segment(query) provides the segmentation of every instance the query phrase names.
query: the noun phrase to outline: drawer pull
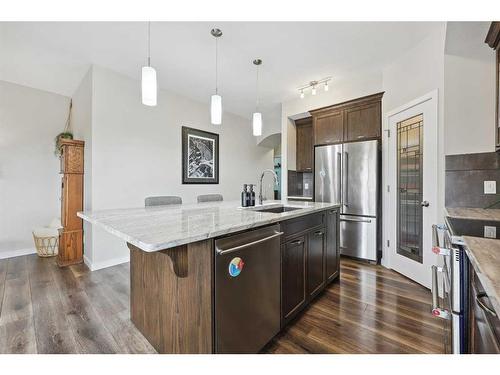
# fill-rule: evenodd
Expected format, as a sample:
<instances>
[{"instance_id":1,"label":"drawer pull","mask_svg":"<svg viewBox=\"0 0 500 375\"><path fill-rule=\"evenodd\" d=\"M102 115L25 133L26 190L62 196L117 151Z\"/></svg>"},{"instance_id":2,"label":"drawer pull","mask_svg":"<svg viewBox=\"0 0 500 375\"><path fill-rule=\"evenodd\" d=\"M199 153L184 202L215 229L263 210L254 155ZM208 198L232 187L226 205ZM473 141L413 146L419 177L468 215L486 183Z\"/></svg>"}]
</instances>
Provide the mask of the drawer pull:
<instances>
[{"instance_id":1,"label":"drawer pull","mask_svg":"<svg viewBox=\"0 0 500 375\"><path fill-rule=\"evenodd\" d=\"M322 231L316 231L314 234L318 236L321 236L325 233Z\"/></svg>"},{"instance_id":2,"label":"drawer pull","mask_svg":"<svg viewBox=\"0 0 500 375\"><path fill-rule=\"evenodd\" d=\"M482 292L484 293L478 293L476 296L476 301L482 310L483 310L491 314L492 316L497 317L497 316L496 312L487 306L486 306L482 300L482 298L487 297L488 297L486 293Z\"/></svg>"},{"instance_id":3,"label":"drawer pull","mask_svg":"<svg viewBox=\"0 0 500 375\"><path fill-rule=\"evenodd\" d=\"M293 240L295 241L291 241L290 244L293 245L298 245L302 244L303 241L301 240Z\"/></svg>"}]
</instances>

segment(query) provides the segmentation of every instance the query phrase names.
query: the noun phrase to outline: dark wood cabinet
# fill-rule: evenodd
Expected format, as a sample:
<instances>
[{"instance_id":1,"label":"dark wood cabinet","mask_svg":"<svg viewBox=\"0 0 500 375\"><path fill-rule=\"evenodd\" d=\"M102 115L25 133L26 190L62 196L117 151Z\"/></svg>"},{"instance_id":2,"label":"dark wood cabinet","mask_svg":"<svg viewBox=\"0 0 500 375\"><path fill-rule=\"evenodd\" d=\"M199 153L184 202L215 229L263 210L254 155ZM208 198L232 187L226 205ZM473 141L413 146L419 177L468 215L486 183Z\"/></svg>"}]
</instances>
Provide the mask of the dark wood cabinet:
<instances>
[{"instance_id":1,"label":"dark wood cabinet","mask_svg":"<svg viewBox=\"0 0 500 375\"><path fill-rule=\"evenodd\" d=\"M311 117L295 121L296 129L296 170L299 172L311 172L313 167L313 142L312 119Z\"/></svg>"},{"instance_id":2,"label":"dark wood cabinet","mask_svg":"<svg viewBox=\"0 0 500 375\"><path fill-rule=\"evenodd\" d=\"M289 319L293 314L301 309L306 304L306 241L305 236L301 236L289 240L282 245L282 318L285 320Z\"/></svg>"},{"instance_id":3,"label":"dark wood cabinet","mask_svg":"<svg viewBox=\"0 0 500 375\"><path fill-rule=\"evenodd\" d=\"M307 283L308 297L311 298L320 292L326 281L325 277L324 268L325 236L325 228L319 228L308 233L307 260Z\"/></svg>"},{"instance_id":4,"label":"dark wood cabinet","mask_svg":"<svg viewBox=\"0 0 500 375\"><path fill-rule=\"evenodd\" d=\"M497 151L500 151L500 21L495 21L491 23L485 42L496 51L496 64L495 68L496 74L495 80L496 94L496 105L495 128L495 142Z\"/></svg>"},{"instance_id":5,"label":"dark wood cabinet","mask_svg":"<svg viewBox=\"0 0 500 375\"><path fill-rule=\"evenodd\" d=\"M340 268L340 252L338 231L337 228L339 224L339 210L329 210L327 212L326 221L328 229L326 235L326 247L325 251L326 275L327 282L331 281L338 276Z\"/></svg>"},{"instance_id":6,"label":"dark wood cabinet","mask_svg":"<svg viewBox=\"0 0 500 375\"><path fill-rule=\"evenodd\" d=\"M342 110L327 110L329 111L320 112L314 115L313 116L314 145L338 143L342 142L344 137L343 133L344 131L344 114Z\"/></svg>"},{"instance_id":7,"label":"dark wood cabinet","mask_svg":"<svg viewBox=\"0 0 500 375\"><path fill-rule=\"evenodd\" d=\"M282 279L282 326L292 319L318 294L332 281L339 275L338 260L339 250L337 236L339 228L338 209L333 209L317 214L313 214L294 219L288 220L282 223L282 229L284 233L282 245L282 265L281 269ZM329 239L334 241L330 243L331 248L327 248Z\"/></svg>"},{"instance_id":8,"label":"dark wood cabinet","mask_svg":"<svg viewBox=\"0 0 500 375\"><path fill-rule=\"evenodd\" d=\"M473 354L500 354L500 320L490 303L487 295L472 266L471 267L470 304L470 333L469 352Z\"/></svg>"},{"instance_id":9,"label":"dark wood cabinet","mask_svg":"<svg viewBox=\"0 0 500 375\"><path fill-rule=\"evenodd\" d=\"M345 118L344 141L358 141L368 139L379 138L381 134L381 107L380 102L373 102L365 105L350 107L345 110Z\"/></svg>"},{"instance_id":10,"label":"dark wood cabinet","mask_svg":"<svg viewBox=\"0 0 500 375\"><path fill-rule=\"evenodd\" d=\"M338 104L310 111L313 121L314 145L333 144L338 143L358 141L372 139L377 139L381 137L381 101L383 92L372 95L352 100Z\"/></svg>"}]
</instances>

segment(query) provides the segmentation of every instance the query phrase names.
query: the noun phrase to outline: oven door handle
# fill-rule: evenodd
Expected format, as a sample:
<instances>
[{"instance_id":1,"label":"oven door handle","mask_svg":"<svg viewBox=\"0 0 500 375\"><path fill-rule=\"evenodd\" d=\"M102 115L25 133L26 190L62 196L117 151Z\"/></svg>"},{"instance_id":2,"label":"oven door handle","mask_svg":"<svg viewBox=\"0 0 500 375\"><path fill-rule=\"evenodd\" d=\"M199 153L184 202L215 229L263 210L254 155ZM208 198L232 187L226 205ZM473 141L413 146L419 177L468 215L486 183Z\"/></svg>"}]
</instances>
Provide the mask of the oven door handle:
<instances>
[{"instance_id":1,"label":"oven door handle","mask_svg":"<svg viewBox=\"0 0 500 375\"><path fill-rule=\"evenodd\" d=\"M431 266L432 274L432 315L440 318L447 319L451 318L450 312L448 310L440 308L439 303L439 296L438 277L437 272L442 272L442 268L434 265Z\"/></svg>"}]
</instances>

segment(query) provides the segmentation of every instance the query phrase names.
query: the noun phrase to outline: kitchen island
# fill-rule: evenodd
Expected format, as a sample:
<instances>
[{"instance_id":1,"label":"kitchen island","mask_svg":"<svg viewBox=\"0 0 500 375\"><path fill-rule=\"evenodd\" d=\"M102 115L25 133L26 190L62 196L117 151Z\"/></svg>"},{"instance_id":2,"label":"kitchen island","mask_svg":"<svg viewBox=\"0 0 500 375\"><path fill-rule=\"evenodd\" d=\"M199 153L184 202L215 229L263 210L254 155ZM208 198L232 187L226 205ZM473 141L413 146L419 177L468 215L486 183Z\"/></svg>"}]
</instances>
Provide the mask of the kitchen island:
<instances>
[{"instance_id":1,"label":"kitchen island","mask_svg":"<svg viewBox=\"0 0 500 375\"><path fill-rule=\"evenodd\" d=\"M338 238L339 214L338 205L327 203L305 202L267 201L262 207L242 208L234 201L97 211L78 213L79 217L106 230L127 242L130 252L130 269L131 285L130 302L131 320L159 353L197 353L238 352L242 349L220 344L221 326L232 323L217 318L219 303L216 299L218 284L215 270L216 260L216 241L247 232L254 245L264 241L256 238L257 228L264 228L274 234L264 239L276 237L279 255L273 259L276 281L278 311L270 318L278 323L278 331L294 317L339 274L339 250ZM251 269L251 264L242 272L243 263L240 258L242 276L242 282ZM237 280L239 272L227 277L227 266L224 278ZM251 290L248 296L255 296ZM269 274L261 274L265 279Z\"/></svg>"}]
</instances>

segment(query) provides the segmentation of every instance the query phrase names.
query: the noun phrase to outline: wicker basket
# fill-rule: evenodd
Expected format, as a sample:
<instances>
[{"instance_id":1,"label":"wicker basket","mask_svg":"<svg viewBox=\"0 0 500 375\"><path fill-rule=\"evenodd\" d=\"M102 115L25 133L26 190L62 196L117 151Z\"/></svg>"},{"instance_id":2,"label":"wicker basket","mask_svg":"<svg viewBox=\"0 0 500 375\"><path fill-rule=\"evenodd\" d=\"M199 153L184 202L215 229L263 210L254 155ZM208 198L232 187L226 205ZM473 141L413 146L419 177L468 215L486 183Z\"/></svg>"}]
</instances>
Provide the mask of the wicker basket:
<instances>
[{"instance_id":1,"label":"wicker basket","mask_svg":"<svg viewBox=\"0 0 500 375\"><path fill-rule=\"evenodd\" d=\"M53 228L47 228L47 231L41 230L33 231L33 236L37 252L40 257L49 257L56 256L58 253L59 240L59 236L55 234Z\"/></svg>"}]
</instances>

